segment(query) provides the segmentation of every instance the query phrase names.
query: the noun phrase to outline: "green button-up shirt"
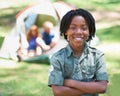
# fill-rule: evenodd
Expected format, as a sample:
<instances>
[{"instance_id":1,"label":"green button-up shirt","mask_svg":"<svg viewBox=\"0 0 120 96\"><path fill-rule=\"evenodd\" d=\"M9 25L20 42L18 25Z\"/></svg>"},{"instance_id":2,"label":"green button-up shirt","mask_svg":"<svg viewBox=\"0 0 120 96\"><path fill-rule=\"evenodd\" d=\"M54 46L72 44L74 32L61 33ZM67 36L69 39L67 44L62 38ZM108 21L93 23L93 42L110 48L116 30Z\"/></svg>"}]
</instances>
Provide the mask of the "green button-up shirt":
<instances>
[{"instance_id":1,"label":"green button-up shirt","mask_svg":"<svg viewBox=\"0 0 120 96\"><path fill-rule=\"evenodd\" d=\"M64 79L71 79L80 81L89 82L93 80L107 80L108 82L108 77L107 73L106 66L104 58L104 54L100 51L94 48L89 47L86 43L86 45L84 50L80 58L75 57L71 48L69 44L67 46L56 53L52 56L51 61L51 65L49 71L49 77L48 84L49 86L53 84L56 85L63 85L64 81ZM90 95L92 94L90 94L80 95L82 96L98 96L98 94Z\"/></svg>"}]
</instances>

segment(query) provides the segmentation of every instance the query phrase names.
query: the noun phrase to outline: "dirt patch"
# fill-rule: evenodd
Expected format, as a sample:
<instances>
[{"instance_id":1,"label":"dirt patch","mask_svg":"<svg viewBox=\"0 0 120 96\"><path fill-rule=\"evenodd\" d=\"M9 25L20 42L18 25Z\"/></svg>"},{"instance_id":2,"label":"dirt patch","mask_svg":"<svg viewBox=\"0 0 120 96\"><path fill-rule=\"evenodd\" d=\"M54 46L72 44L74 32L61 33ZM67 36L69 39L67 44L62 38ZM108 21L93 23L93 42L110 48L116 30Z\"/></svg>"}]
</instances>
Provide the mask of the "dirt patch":
<instances>
[{"instance_id":1,"label":"dirt patch","mask_svg":"<svg viewBox=\"0 0 120 96\"><path fill-rule=\"evenodd\" d=\"M105 11L93 11L92 13L96 21L96 28L99 29L104 28L108 28L113 26L120 25L120 12L118 11L107 11L103 10Z\"/></svg>"},{"instance_id":2,"label":"dirt patch","mask_svg":"<svg viewBox=\"0 0 120 96\"><path fill-rule=\"evenodd\" d=\"M115 22L112 20L120 20L120 12L116 11L93 11L92 13L95 18L97 22L104 21L112 21Z\"/></svg>"}]
</instances>

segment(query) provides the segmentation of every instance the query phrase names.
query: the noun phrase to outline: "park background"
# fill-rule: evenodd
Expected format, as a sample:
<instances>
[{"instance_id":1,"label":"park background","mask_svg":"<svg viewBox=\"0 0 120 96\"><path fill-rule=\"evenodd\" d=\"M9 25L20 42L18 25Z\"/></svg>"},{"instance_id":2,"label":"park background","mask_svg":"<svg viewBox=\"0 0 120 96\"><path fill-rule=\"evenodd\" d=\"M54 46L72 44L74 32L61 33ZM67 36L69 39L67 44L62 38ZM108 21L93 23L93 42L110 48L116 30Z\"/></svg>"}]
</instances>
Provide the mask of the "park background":
<instances>
[{"instance_id":1,"label":"park background","mask_svg":"<svg viewBox=\"0 0 120 96\"><path fill-rule=\"evenodd\" d=\"M109 78L109 85L105 94L100 94L100 96L119 96L120 84L119 85L120 79L120 36L119 38L120 30L120 0L62 0L78 8L83 8L88 10L92 13L95 18L96 22L97 32L96 32L99 39L99 43L95 46L104 52L105 54L107 67ZM0 58L0 96L53 96L52 93L51 89L47 85L49 64L42 64L32 63L18 62L11 60L4 59ZM15 15L21 10L28 5L34 4L41 1L42 0L0 0L0 47L2 44L2 42L5 36L10 33L11 30L15 24ZM51 2L58 1L56 0L51 0Z\"/></svg>"}]
</instances>

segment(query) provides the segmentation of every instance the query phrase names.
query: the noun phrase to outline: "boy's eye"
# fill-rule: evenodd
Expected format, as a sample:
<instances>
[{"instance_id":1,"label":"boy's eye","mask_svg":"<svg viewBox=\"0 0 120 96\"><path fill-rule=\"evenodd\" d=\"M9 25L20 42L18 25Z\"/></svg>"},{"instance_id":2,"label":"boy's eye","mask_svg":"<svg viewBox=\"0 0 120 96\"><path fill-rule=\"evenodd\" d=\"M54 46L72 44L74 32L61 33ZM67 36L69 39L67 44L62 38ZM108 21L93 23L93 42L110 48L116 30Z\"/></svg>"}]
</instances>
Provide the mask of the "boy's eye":
<instances>
[{"instance_id":1,"label":"boy's eye","mask_svg":"<svg viewBox=\"0 0 120 96\"><path fill-rule=\"evenodd\" d=\"M85 31L87 30L87 27L83 27L82 30Z\"/></svg>"},{"instance_id":2,"label":"boy's eye","mask_svg":"<svg viewBox=\"0 0 120 96\"><path fill-rule=\"evenodd\" d=\"M69 29L73 31L81 30L82 31L86 31L88 27L86 26L76 27L78 26L70 26Z\"/></svg>"},{"instance_id":3,"label":"boy's eye","mask_svg":"<svg viewBox=\"0 0 120 96\"><path fill-rule=\"evenodd\" d=\"M76 27L72 27L74 26L70 27L70 30L74 30L72 31L76 30Z\"/></svg>"}]
</instances>

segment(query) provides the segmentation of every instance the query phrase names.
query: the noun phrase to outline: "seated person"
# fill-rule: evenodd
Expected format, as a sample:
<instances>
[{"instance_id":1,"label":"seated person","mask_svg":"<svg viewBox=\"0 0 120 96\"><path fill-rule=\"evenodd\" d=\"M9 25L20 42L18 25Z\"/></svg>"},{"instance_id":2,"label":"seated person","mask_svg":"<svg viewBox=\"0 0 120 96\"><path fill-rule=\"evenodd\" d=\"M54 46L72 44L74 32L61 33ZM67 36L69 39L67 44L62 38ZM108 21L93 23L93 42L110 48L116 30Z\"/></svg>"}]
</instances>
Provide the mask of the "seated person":
<instances>
[{"instance_id":1,"label":"seated person","mask_svg":"<svg viewBox=\"0 0 120 96\"><path fill-rule=\"evenodd\" d=\"M45 21L43 25L44 31L42 33L42 37L45 43L45 44L50 46L50 48L53 48L55 46L56 42L54 33L52 32L53 24L51 22L47 21L46 22Z\"/></svg>"},{"instance_id":2,"label":"seated person","mask_svg":"<svg viewBox=\"0 0 120 96\"><path fill-rule=\"evenodd\" d=\"M42 54L41 53L41 52L38 53L37 49L38 45L36 41L37 38L41 38L40 37L37 26L35 25L33 25L30 29L27 34L28 48L27 47L28 51L28 56L33 56Z\"/></svg>"},{"instance_id":3,"label":"seated person","mask_svg":"<svg viewBox=\"0 0 120 96\"><path fill-rule=\"evenodd\" d=\"M29 30L27 33L27 36L26 37L28 45L26 49L24 47L24 52L22 51L23 49L21 46L18 51L19 52L17 52L19 56L18 57L22 59L29 58L27 57L32 57L37 55L41 55L42 54L42 50L45 50L46 51L50 49L50 46L46 45L42 39L42 37L39 33L38 31L38 27L35 25L33 25ZM22 45L22 42L21 43Z\"/></svg>"},{"instance_id":4,"label":"seated person","mask_svg":"<svg viewBox=\"0 0 120 96\"><path fill-rule=\"evenodd\" d=\"M41 51L46 51L50 49L50 46L46 45L42 39L42 37L39 33L38 31L38 27L35 25L33 25L30 29L27 35L28 47L28 56L29 56L33 55L31 56L39 55L43 52Z\"/></svg>"}]
</instances>

